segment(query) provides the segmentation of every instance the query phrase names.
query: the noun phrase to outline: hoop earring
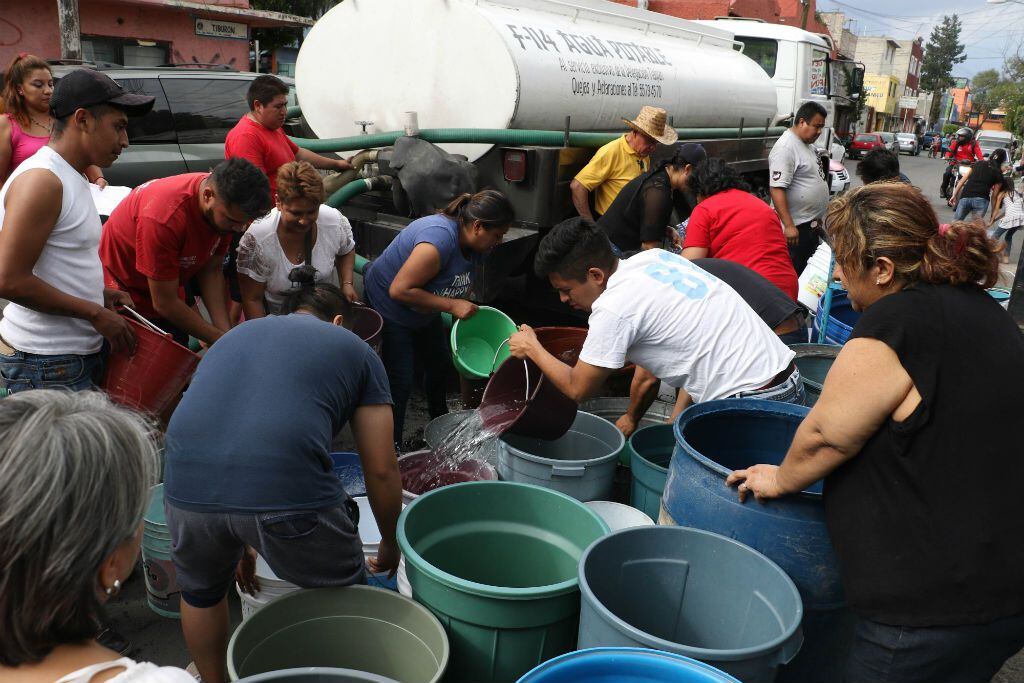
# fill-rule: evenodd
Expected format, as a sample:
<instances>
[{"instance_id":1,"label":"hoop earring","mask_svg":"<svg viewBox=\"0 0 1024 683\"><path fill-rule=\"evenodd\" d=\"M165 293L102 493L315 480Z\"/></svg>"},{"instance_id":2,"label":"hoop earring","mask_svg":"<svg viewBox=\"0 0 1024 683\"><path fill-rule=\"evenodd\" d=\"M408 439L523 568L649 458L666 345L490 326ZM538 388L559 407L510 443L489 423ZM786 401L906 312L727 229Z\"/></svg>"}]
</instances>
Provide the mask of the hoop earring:
<instances>
[{"instance_id":1,"label":"hoop earring","mask_svg":"<svg viewBox=\"0 0 1024 683\"><path fill-rule=\"evenodd\" d=\"M120 592L121 588L121 582L117 579L115 579L112 586L105 588L105 593L108 597L112 597L116 595Z\"/></svg>"}]
</instances>

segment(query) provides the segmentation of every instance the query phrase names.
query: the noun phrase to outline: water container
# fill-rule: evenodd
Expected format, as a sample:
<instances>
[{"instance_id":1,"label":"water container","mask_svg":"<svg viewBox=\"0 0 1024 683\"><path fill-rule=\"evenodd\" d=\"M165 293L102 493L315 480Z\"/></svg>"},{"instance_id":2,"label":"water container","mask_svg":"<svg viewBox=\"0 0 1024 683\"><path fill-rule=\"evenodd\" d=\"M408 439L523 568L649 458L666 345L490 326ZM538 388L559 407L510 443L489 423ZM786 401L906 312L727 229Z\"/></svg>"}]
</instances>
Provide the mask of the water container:
<instances>
[{"instance_id":1,"label":"water container","mask_svg":"<svg viewBox=\"0 0 1024 683\"><path fill-rule=\"evenodd\" d=\"M445 414L430 421L424 429L424 439L430 451L435 451L456 428L477 411L473 410L463 410ZM479 445L475 450L468 454L469 458L486 462L495 467L497 463L497 437Z\"/></svg>"},{"instance_id":2,"label":"water container","mask_svg":"<svg viewBox=\"0 0 1024 683\"><path fill-rule=\"evenodd\" d=\"M603 397L586 400L579 405L579 410L601 417L615 424L620 417L625 414L630 404L630 399L626 397ZM673 412L674 405L665 401L655 400L638 424L637 429L658 424L664 424ZM624 449L620 452L619 463L627 467L631 466L632 456L629 439L627 440Z\"/></svg>"},{"instance_id":3,"label":"water container","mask_svg":"<svg viewBox=\"0 0 1024 683\"><path fill-rule=\"evenodd\" d=\"M848 341L854 325L859 318L861 314L853 310L852 305L849 301L847 291L833 291L832 300L829 317L827 322L825 342L833 344L842 345ZM818 303L816 318L820 320L823 314L822 305L824 299Z\"/></svg>"},{"instance_id":4,"label":"water container","mask_svg":"<svg viewBox=\"0 0 1024 683\"><path fill-rule=\"evenodd\" d=\"M574 367L577 362L588 332L587 328L562 326L536 327L534 331L542 347L562 362ZM623 396L629 396L629 387L635 368L634 364L630 363L621 368L613 370L601 389L604 395Z\"/></svg>"},{"instance_id":5,"label":"water container","mask_svg":"<svg viewBox=\"0 0 1024 683\"><path fill-rule=\"evenodd\" d=\"M454 364L459 373L469 378L486 379L509 355L507 339L517 331L517 325L500 310L481 305L473 316L464 320L456 320L451 329L450 340Z\"/></svg>"},{"instance_id":6,"label":"water container","mask_svg":"<svg viewBox=\"0 0 1024 683\"><path fill-rule=\"evenodd\" d=\"M811 310L816 310L821 297L828 287L832 254L831 249L825 242L821 242L814 253L809 259L805 268L798 278L798 301Z\"/></svg>"},{"instance_id":7,"label":"water container","mask_svg":"<svg viewBox=\"0 0 1024 683\"><path fill-rule=\"evenodd\" d=\"M780 674L779 681L806 681L812 683L840 680L852 639L854 618L846 606L837 562L826 526L820 481L801 493L758 504L752 498L741 505L735 488L725 487L724 480L731 471L760 463L780 464L800 423L808 411L808 407L753 399L727 399L700 403L685 410L675 425L676 444L662 501L659 523L694 527L725 535L747 544L778 564L795 582L803 601L805 643L799 655Z\"/></svg>"},{"instance_id":8,"label":"water container","mask_svg":"<svg viewBox=\"0 0 1024 683\"><path fill-rule=\"evenodd\" d=\"M657 519L668 472L668 468L675 446L675 439L672 424L661 423L645 427L636 431L629 439L627 449L632 455L631 469L632 473L631 505L654 519Z\"/></svg>"},{"instance_id":9,"label":"water container","mask_svg":"<svg viewBox=\"0 0 1024 683\"><path fill-rule=\"evenodd\" d=\"M387 572L377 573L372 573L369 566L369 560L377 556L381 540L381 535L369 501L368 497L356 497L354 499L359 509L359 520L358 529L363 549L364 559L367 563L366 572L368 585L393 591L397 591L397 577L388 577Z\"/></svg>"},{"instance_id":10,"label":"water container","mask_svg":"<svg viewBox=\"0 0 1024 683\"><path fill-rule=\"evenodd\" d=\"M556 439L564 434L572 425L577 409L576 403L558 390L529 359L521 360L510 358L501 365L488 382L479 409L484 428L499 434L506 432L548 440Z\"/></svg>"},{"instance_id":11,"label":"water container","mask_svg":"<svg viewBox=\"0 0 1024 683\"><path fill-rule=\"evenodd\" d=\"M240 586L236 583L236 591L240 599L242 621L245 621L271 601L281 596L301 590L299 586L278 577L273 570L262 556L257 555L255 565L255 576L260 588L255 594L250 595L242 591Z\"/></svg>"},{"instance_id":12,"label":"water container","mask_svg":"<svg viewBox=\"0 0 1024 683\"><path fill-rule=\"evenodd\" d=\"M1004 309L1008 308L1008 305L1011 294L1010 289L1000 288L990 288L986 290L990 296L998 302Z\"/></svg>"},{"instance_id":13,"label":"water container","mask_svg":"<svg viewBox=\"0 0 1024 683\"><path fill-rule=\"evenodd\" d=\"M456 464L442 463L430 450L421 450L398 457L398 465L403 484L403 503L408 504L422 493L448 485L473 481L486 481L499 479L495 468L486 462L469 458Z\"/></svg>"},{"instance_id":14,"label":"water container","mask_svg":"<svg viewBox=\"0 0 1024 683\"><path fill-rule=\"evenodd\" d=\"M360 458L358 454L353 452L337 452L328 454L333 464L332 469L341 481L343 487L350 497L366 496L366 487Z\"/></svg>"},{"instance_id":15,"label":"water container","mask_svg":"<svg viewBox=\"0 0 1024 683\"><path fill-rule=\"evenodd\" d=\"M602 418L579 411L570 428L563 436L551 441L505 433L499 440L498 453L498 474L502 480L533 484L563 492L581 501L606 500L610 497L619 453L624 446L625 438L613 424Z\"/></svg>"},{"instance_id":16,"label":"water container","mask_svg":"<svg viewBox=\"0 0 1024 683\"><path fill-rule=\"evenodd\" d=\"M441 488L418 497L400 516L398 535L414 597L441 618L453 648L447 683L480 683L513 681L540 663L574 649L579 613L578 562L585 548L608 531L605 523L582 503L557 492L535 486L506 482L476 482Z\"/></svg>"},{"instance_id":17,"label":"water container","mask_svg":"<svg viewBox=\"0 0 1024 683\"><path fill-rule=\"evenodd\" d=\"M364 305L353 305L351 331L372 347L379 356L381 352L383 340L382 336L383 318L376 310Z\"/></svg>"},{"instance_id":18,"label":"water container","mask_svg":"<svg viewBox=\"0 0 1024 683\"><path fill-rule=\"evenodd\" d=\"M835 345L827 344L795 344L789 346L796 354L794 361L799 370L805 390L805 405L813 407L822 391L825 378L841 348Z\"/></svg>"},{"instance_id":19,"label":"water container","mask_svg":"<svg viewBox=\"0 0 1024 683\"><path fill-rule=\"evenodd\" d=\"M661 526L626 529L596 540L581 557L579 575L582 595L578 647L637 646L672 652L698 659L749 683L773 683L778 666L792 659L802 643L800 628L802 613L801 598L791 579L776 564L744 544L724 536L690 528Z\"/></svg>"},{"instance_id":20,"label":"water container","mask_svg":"<svg viewBox=\"0 0 1024 683\"><path fill-rule=\"evenodd\" d=\"M663 683L670 681L674 683L740 683L737 679L704 663L677 654L641 648L593 648L563 655L542 664L521 678L518 683Z\"/></svg>"},{"instance_id":21,"label":"water container","mask_svg":"<svg viewBox=\"0 0 1024 683\"><path fill-rule=\"evenodd\" d=\"M386 678L365 672L346 669L319 667L304 667L300 668L269 672L241 679L238 683L400 683L394 679Z\"/></svg>"},{"instance_id":22,"label":"water container","mask_svg":"<svg viewBox=\"0 0 1024 683\"><path fill-rule=\"evenodd\" d=\"M163 493L163 483L152 487L150 502L144 517L141 549L148 604L153 611L162 616L175 619L180 618L180 591L176 579L176 573L171 558L171 539L166 522Z\"/></svg>"},{"instance_id":23,"label":"water container","mask_svg":"<svg viewBox=\"0 0 1024 683\"><path fill-rule=\"evenodd\" d=\"M363 671L401 682L436 683L441 680L448 663L449 647L444 630L436 618L425 608L396 593L366 586L348 586L298 591L273 600L236 629L230 640L227 653L229 678L233 681L267 672L302 667L331 667Z\"/></svg>"},{"instance_id":24,"label":"water container","mask_svg":"<svg viewBox=\"0 0 1024 683\"><path fill-rule=\"evenodd\" d=\"M598 500L585 502L585 505L596 513L608 526L610 531L614 532L623 529L644 526L651 526L655 525L653 518L642 511L628 505L611 501Z\"/></svg>"},{"instance_id":25,"label":"water container","mask_svg":"<svg viewBox=\"0 0 1024 683\"><path fill-rule=\"evenodd\" d=\"M172 406L181 394L199 362L199 356L174 341L170 334L163 336L131 319L125 318L135 333L137 342L135 352L131 355L126 351L112 351L107 358L104 376L100 386L114 402L128 406L141 411L159 415Z\"/></svg>"}]
</instances>

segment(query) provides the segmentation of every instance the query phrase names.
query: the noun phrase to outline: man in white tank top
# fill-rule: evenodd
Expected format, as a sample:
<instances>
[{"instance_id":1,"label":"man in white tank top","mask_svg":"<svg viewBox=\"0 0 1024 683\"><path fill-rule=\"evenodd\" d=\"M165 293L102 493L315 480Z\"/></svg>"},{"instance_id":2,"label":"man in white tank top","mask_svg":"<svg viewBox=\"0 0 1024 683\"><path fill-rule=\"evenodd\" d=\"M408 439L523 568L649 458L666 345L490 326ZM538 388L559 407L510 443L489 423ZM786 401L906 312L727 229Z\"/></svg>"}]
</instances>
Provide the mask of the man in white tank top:
<instances>
[{"instance_id":1,"label":"man in white tank top","mask_svg":"<svg viewBox=\"0 0 1024 683\"><path fill-rule=\"evenodd\" d=\"M20 165L0 189L0 296L11 301L0 320L0 386L12 392L36 388L66 387L72 390L91 389L102 367L104 339L113 350L134 349L135 339L132 330L113 307L132 302L126 294L104 288L102 268L98 252L101 223L83 173L87 166L109 167L127 145L127 116L143 115L151 109L155 98L128 93L107 76L85 67L63 77L55 89L50 103L54 124L49 143Z\"/></svg>"},{"instance_id":2,"label":"man in white tank top","mask_svg":"<svg viewBox=\"0 0 1024 683\"><path fill-rule=\"evenodd\" d=\"M547 276L565 304L590 312L588 333L576 366L570 367L543 349L532 330L524 325L510 340L510 352L517 358L530 358L560 391L578 403L594 395L612 371L632 362L681 391L676 406L676 415L691 403L739 396L797 402L803 397L799 374L792 362L795 355L730 286L678 255L659 249L650 249L624 260L616 259L605 234L590 222L576 218L559 223L540 243L534 266L538 276Z\"/></svg>"}]
</instances>

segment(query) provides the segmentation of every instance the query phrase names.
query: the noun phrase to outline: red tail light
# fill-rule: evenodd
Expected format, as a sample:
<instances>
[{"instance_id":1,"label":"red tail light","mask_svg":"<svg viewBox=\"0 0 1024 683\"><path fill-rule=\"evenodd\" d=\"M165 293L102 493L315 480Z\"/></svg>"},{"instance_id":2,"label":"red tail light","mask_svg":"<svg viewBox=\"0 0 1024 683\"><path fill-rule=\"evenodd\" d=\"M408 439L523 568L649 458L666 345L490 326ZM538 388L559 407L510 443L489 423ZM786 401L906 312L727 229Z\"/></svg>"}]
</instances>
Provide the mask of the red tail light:
<instances>
[{"instance_id":1,"label":"red tail light","mask_svg":"<svg viewBox=\"0 0 1024 683\"><path fill-rule=\"evenodd\" d=\"M523 150L508 149L503 151L503 171L504 179L508 182L522 182L526 179L527 171L527 152Z\"/></svg>"}]
</instances>

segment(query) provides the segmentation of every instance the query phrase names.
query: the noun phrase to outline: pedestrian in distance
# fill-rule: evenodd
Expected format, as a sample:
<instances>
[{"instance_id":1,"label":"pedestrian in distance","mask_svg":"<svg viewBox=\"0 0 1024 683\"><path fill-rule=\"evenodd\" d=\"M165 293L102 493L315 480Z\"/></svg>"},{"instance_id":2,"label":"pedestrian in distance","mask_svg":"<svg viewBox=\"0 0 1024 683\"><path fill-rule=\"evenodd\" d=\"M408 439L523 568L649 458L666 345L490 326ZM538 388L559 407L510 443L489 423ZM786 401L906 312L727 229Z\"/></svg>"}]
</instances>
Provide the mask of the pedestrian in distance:
<instances>
[{"instance_id":1,"label":"pedestrian in distance","mask_svg":"<svg viewBox=\"0 0 1024 683\"><path fill-rule=\"evenodd\" d=\"M679 140L676 131L668 125L668 116L665 109L644 105L636 119L622 119L630 129L626 134L601 147L570 183L572 201L579 215L593 222L609 210L616 197L629 182L649 169L649 158L659 144L670 145ZM591 206L591 194L593 194L593 210Z\"/></svg>"},{"instance_id":2,"label":"pedestrian in distance","mask_svg":"<svg viewBox=\"0 0 1024 683\"><path fill-rule=\"evenodd\" d=\"M775 143L769 155L770 191L773 205L781 221L795 271L801 273L817 247L819 229L829 198L829 189L826 175L813 143L820 135L825 125L827 112L820 103L809 101L801 105L794 115L793 125Z\"/></svg>"},{"instance_id":3,"label":"pedestrian in distance","mask_svg":"<svg viewBox=\"0 0 1024 683\"><path fill-rule=\"evenodd\" d=\"M1002 166L1006 159L1006 149L999 148L993 151L989 158L974 162L964 173L956 185L948 202L949 206L955 207L955 220L962 221L975 214L983 218L995 193L1002 184Z\"/></svg>"},{"instance_id":4,"label":"pedestrian in distance","mask_svg":"<svg viewBox=\"0 0 1024 683\"><path fill-rule=\"evenodd\" d=\"M102 226L83 173L90 165L106 168L129 146L126 131L128 116L141 116L151 109L155 98L129 93L104 74L85 68L73 71L60 81L50 101L54 122L49 142L17 167L0 189L0 296L10 301L0 322L0 382L8 392L62 386L72 390L92 389L101 376L106 349L132 352L135 344L134 332L124 318L113 311L117 305L132 304L127 294L104 286L103 269L98 250Z\"/></svg>"},{"instance_id":5,"label":"pedestrian in distance","mask_svg":"<svg viewBox=\"0 0 1024 683\"><path fill-rule=\"evenodd\" d=\"M914 187L876 182L832 200L826 222L836 261L836 271L860 317L827 375L820 398L801 423L781 467L761 464L731 473L726 484L738 487L740 500L752 495L760 502L797 494L824 478L823 505L832 544L838 560L846 601L858 619L844 680L963 683L989 682L1007 659L1024 647L1024 600L1020 569L1024 564L1024 521L1016 496L1006 495L1006 482L1024 479L1015 419L1024 399L1024 340L1014 320L986 291L998 278L998 250L979 223L956 222L942 227L928 200ZM985 401L963 400L984 395Z\"/></svg>"},{"instance_id":6,"label":"pedestrian in distance","mask_svg":"<svg viewBox=\"0 0 1024 683\"><path fill-rule=\"evenodd\" d=\"M1014 179L1004 176L992 205L992 212L988 223L989 227L989 236L995 240L1001 240L1004 247L1001 254L1002 263L1009 263L1013 235L1024 225L1024 181L1021 181L1020 187L1014 187Z\"/></svg>"},{"instance_id":7,"label":"pedestrian in distance","mask_svg":"<svg viewBox=\"0 0 1024 683\"><path fill-rule=\"evenodd\" d=\"M225 298L225 281L221 265L233 235L243 233L253 220L266 214L271 208L268 180L262 171L245 159L233 158L219 164L210 173L189 173L150 181L136 188L115 209L104 226L99 248L107 286L127 292L139 312L173 334L178 343L187 344L189 335L211 345L230 328ZM210 318L210 323L186 301L185 286L193 277Z\"/></svg>"},{"instance_id":8,"label":"pedestrian in distance","mask_svg":"<svg viewBox=\"0 0 1024 683\"><path fill-rule=\"evenodd\" d=\"M150 501L150 487L159 480L160 461L151 426L136 412L113 405L101 392L70 392L52 389L25 391L0 401L0 508L0 621L4 624L0 647L0 683L196 683L192 676L181 669L134 661L93 641L104 605L118 594L137 564L143 533L142 517Z\"/></svg>"}]
</instances>

